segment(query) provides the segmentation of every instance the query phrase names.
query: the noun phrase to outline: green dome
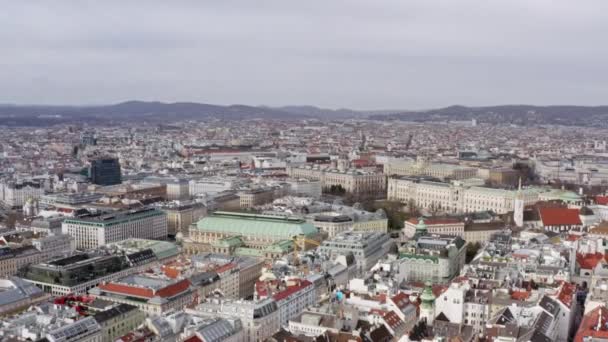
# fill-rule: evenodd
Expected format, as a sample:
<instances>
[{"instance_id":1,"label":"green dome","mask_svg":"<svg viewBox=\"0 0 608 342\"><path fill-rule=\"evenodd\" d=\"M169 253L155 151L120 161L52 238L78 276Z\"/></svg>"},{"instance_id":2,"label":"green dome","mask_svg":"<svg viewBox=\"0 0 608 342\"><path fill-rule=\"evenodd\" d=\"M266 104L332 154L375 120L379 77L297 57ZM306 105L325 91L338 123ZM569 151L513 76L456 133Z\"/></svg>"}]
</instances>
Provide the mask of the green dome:
<instances>
[{"instance_id":1,"label":"green dome","mask_svg":"<svg viewBox=\"0 0 608 342\"><path fill-rule=\"evenodd\" d=\"M432 305L434 302L436 298L434 294L433 295L432 287L431 283L427 281L425 284L425 288L422 293L420 297L421 301L422 301L422 305Z\"/></svg>"},{"instance_id":2,"label":"green dome","mask_svg":"<svg viewBox=\"0 0 608 342\"><path fill-rule=\"evenodd\" d=\"M419 218L418 223L416 226L416 230L422 230L426 231L427 230L427 226L424 221L424 218Z\"/></svg>"},{"instance_id":3,"label":"green dome","mask_svg":"<svg viewBox=\"0 0 608 342\"><path fill-rule=\"evenodd\" d=\"M416 236L418 236L425 235L428 231L427 226L426 228L426 223L424 223L424 217L423 219L422 217L418 219L418 223L416 226Z\"/></svg>"}]
</instances>

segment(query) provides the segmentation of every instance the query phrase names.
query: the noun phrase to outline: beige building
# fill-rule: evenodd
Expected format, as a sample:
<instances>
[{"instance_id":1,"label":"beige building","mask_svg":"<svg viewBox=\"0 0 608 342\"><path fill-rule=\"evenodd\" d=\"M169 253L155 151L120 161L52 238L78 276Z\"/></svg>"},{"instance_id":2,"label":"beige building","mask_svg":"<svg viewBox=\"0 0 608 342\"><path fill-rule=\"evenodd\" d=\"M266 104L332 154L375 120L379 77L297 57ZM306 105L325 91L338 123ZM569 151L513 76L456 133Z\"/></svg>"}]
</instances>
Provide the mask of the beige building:
<instances>
[{"instance_id":1,"label":"beige building","mask_svg":"<svg viewBox=\"0 0 608 342\"><path fill-rule=\"evenodd\" d=\"M177 203L174 202L159 208L167 214L167 230L169 235L175 235L180 232L185 236L187 236L189 232L189 228L191 224L196 222L201 218L205 216L207 212L206 208L203 204L195 202Z\"/></svg>"},{"instance_id":2,"label":"beige building","mask_svg":"<svg viewBox=\"0 0 608 342\"><path fill-rule=\"evenodd\" d=\"M464 239L465 233L465 223L459 219L453 218L425 218L423 221L429 234L437 234L453 236L458 236ZM407 238L411 238L414 237L417 228L421 220L414 218L404 221L403 235Z\"/></svg>"},{"instance_id":3,"label":"beige building","mask_svg":"<svg viewBox=\"0 0 608 342\"><path fill-rule=\"evenodd\" d=\"M0 277L5 278L17 274L17 271L28 264L33 264L41 262L46 259L44 253L42 253L32 246L23 246L25 247L11 248L6 248L0 249Z\"/></svg>"},{"instance_id":4,"label":"beige building","mask_svg":"<svg viewBox=\"0 0 608 342\"><path fill-rule=\"evenodd\" d=\"M464 239L469 243L483 243L490 240L490 237L504 229L505 229L505 224L501 222L491 222L489 223L481 223L477 224L473 223L465 226L464 235Z\"/></svg>"},{"instance_id":5,"label":"beige building","mask_svg":"<svg viewBox=\"0 0 608 342\"><path fill-rule=\"evenodd\" d=\"M230 298L239 298L239 276L240 272L238 264L234 263L228 263L213 270L219 275L219 284L225 297Z\"/></svg>"},{"instance_id":6,"label":"beige building","mask_svg":"<svg viewBox=\"0 0 608 342\"><path fill-rule=\"evenodd\" d=\"M316 228L327 233L328 237L330 239L343 232L345 232L353 229L353 221L350 216L334 213L326 213L328 214L319 215L315 216L313 222Z\"/></svg>"},{"instance_id":7,"label":"beige building","mask_svg":"<svg viewBox=\"0 0 608 342\"><path fill-rule=\"evenodd\" d=\"M446 183L427 181L413 177L395 177L389 179L388 184L387 198L405 203L412 201L419 209L434 209L439 212L452 213L461 213L481 211L492 211L498 214L505 214L513 210L517 190L498 189L479 186L472 186L459 182ZM523 189L521 193L525 205L535 204L539 199L539 192L535 189Z\"/></svg>"},{"instance_id":8,"label":"beige building","mask_svg":"<svg viewBox=\"0 0 608 342\"><path fill-rule=\"evenodd\" d=\"M383 195L386 189L386 178L384 174L380 173L367 172L354 169L344 171L340 171L335 169L323 169L317 166L309 166L291 166L287 168L288 175L293 178L301 178L318 181L321 181L323 189L326 190L333 186L341 186L347 193L360 196L370 196L377 197Z\"/></svg>"},{"instance_id":9,"label":"beige building","mask_svg":"<svg viewBox=\"0 0 608 342\"><path fill-rule=\"evenodd\" d=\"M134 330L143 323L146 317L144 312L131 305L125 304L120 304L108 310L100 312L94 315L94 318L101 327L103 342L113 342L118 338Z\"/></svg>"},{"instance_id":10,"label":"beige building","mask_svg":"<svg viewBox=\"0 0 608 342\"><path fill-rule=\"evenodd\" d=\"M416 162L409 160L392 160L385 164L384 165L384 174L391 176L395 175L402 176L427 176L437 178L443 180L450 179L455 180L459 180L478 177L478 170L475 168L463 166L456 164L432 163L424 158L418 158Z\"/></svg>"},{"instance_id":11,"label":"beige building","mask_svg":"<svg viewBox=\"0 0 608 342\"><path fill-rule=\"evenodd\" d=\"M269 188L265 189L260 189L248 190L240 192L238 194L240 202L240 208L243 209L253 208L253 207L271 202L274 200L276 191L274 188Z\"/></svg>"},{"instance_id":12,"label":"beige building","mask_svg":"<svg viewBox=\"0 0 608 342\"><path fill-rule=\"evenodd\" d=\"M196 290L188 279L176 280L145 274L141 275L132 275L113 281L103 283L89 291L89 293L101 299L116 303L128 304L137 307L149 316L160 316L167 312L177 310L181 310L185 307L194 303L196 295Z\"/></svg>"}]
</instances>

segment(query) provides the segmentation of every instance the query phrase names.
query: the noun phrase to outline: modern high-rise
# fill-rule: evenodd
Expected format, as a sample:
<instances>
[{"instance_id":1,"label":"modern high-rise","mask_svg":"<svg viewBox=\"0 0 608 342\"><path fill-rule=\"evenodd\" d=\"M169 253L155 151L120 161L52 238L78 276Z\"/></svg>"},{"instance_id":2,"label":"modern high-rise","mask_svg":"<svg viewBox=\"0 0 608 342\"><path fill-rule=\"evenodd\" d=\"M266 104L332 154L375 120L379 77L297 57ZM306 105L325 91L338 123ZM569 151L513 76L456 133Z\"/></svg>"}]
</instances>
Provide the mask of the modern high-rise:
<instances>
[{"instance_id":1,"label":"modern high-rise","mask_svg":"<svg viewBox=\"0 0 608 342\"><path fill-rule=\"evenodd\" d=\"M143 208L103 214L90 215L77 218L66 219L62 224L62 233L74 236L76 249L93 249L111 243L131 238L152 239L166 239L167 235L167 216L163 211L152 208Z\"/></svg>"},{"instance_id":2,"label":"modern high-rise","mask_svg":"<svg viewBox=\"0 0 608 342\"><path fill-rule=\"evenodd\" d=\"M121 176L121 167L118 158L100 158L98 159L94 159L90 161L89 174L90 179L93 184L102 185L114 185L122 183Z\"/></svg>"}]
</instances>

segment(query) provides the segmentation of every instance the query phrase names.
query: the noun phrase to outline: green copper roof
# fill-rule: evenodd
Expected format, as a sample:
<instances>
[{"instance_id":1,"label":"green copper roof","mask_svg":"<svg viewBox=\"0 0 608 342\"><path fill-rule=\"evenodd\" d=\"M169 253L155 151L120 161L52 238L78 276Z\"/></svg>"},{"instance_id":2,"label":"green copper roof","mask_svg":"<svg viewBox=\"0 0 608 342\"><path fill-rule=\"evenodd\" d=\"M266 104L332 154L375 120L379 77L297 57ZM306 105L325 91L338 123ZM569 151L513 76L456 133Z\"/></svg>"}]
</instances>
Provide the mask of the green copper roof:
<instances>
[{"instance_id":1,"label":"green copper roof","mask_svg":"<svg viewBox=\"0 0 608 342\"><path fill-rule=\"evenodd\" d=\"M427 225L425 223L423 218L420 218L418 224L416 226L416 230L427 230Z\"/></svg>"},{"instance_id":2,"label":"green copper roof","mask_svg":"<svg viewBox=\"0 0 608 342\"><path fill-rule=\"evenodd\" d=\"M436 297L434 296L431 283L427 281L425 284L425 287L420 297L421 301L422 301L422 305L426 306L430 305L434 302Z\"/></svg>"},{"instance_id":3,"label":"green copper roof","mask_svg":"<svg viewBox=\"0 0 608 342\"><path fill-rule=\"evenodd\" d=\"M238 247L237 249L236 247L234 254L238 256L244 256L259 257L263 257L265 252L259 249L243 247Z\"/></svg>"},{"instance_id":4,"label":"green copper roof","mask_svg":"<svg viewBox=\"0 0 608 342\"><path fill-rule=\"evenodd\" d=\"M231 248L232 247L239 247L243 245L244 244L240 237L236 236L226 238L217 240L213 242L212 241L212 246L217 247Z\"/></svg>"},{"instance_id":5,"label":"green copper roof","mask_svg":"<svg viewBox=\"0 0 608 342\"><path fill-rule=\"evenodd\" d=\"M201 231L218 232L233 235L253 235L270 236L277 239L284 239L289 240L296 236L301 235L311 236L317 233L317 229L311 224L302 219L250 214L227 212L215 212L215 213L200 220L196 225L197 229Z\"/></svg>"},{"instance_id":6,"label":"green copper roof","mask_svg":"<svg viewBox=\"0 0 608 342\"><path fill-rule=\"evenodd\" d=\"M272 252L285 253L289 252L289 251L293 250L294 242L291 240L283 240L275 243L264 248L264 251Z\"/></svg>"}]
</instances>

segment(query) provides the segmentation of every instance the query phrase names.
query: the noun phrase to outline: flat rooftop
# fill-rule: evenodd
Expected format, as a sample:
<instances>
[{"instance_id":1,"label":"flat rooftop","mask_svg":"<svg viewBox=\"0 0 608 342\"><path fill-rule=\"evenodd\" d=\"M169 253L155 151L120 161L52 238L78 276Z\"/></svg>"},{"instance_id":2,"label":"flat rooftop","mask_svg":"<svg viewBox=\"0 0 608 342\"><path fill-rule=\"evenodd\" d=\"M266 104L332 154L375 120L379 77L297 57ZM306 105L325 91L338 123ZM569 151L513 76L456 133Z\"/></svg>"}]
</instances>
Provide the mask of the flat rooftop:
<instances>
[{"instance_id":1,"label":"flat rooftop","mask_svg":"<svg viewBox=\"0 0 608 342\"><path fill-rule=\"evenodd\" d=\"M148 214L162 214L162 212L155 208L139 208L137 209L133 209L122 211L107 213L92 214L79 217L75 218L66 219L65 223L72 222L82 222L107 223L113 222L136 217L141 216Z\"/></svg>"}]
</instances>

